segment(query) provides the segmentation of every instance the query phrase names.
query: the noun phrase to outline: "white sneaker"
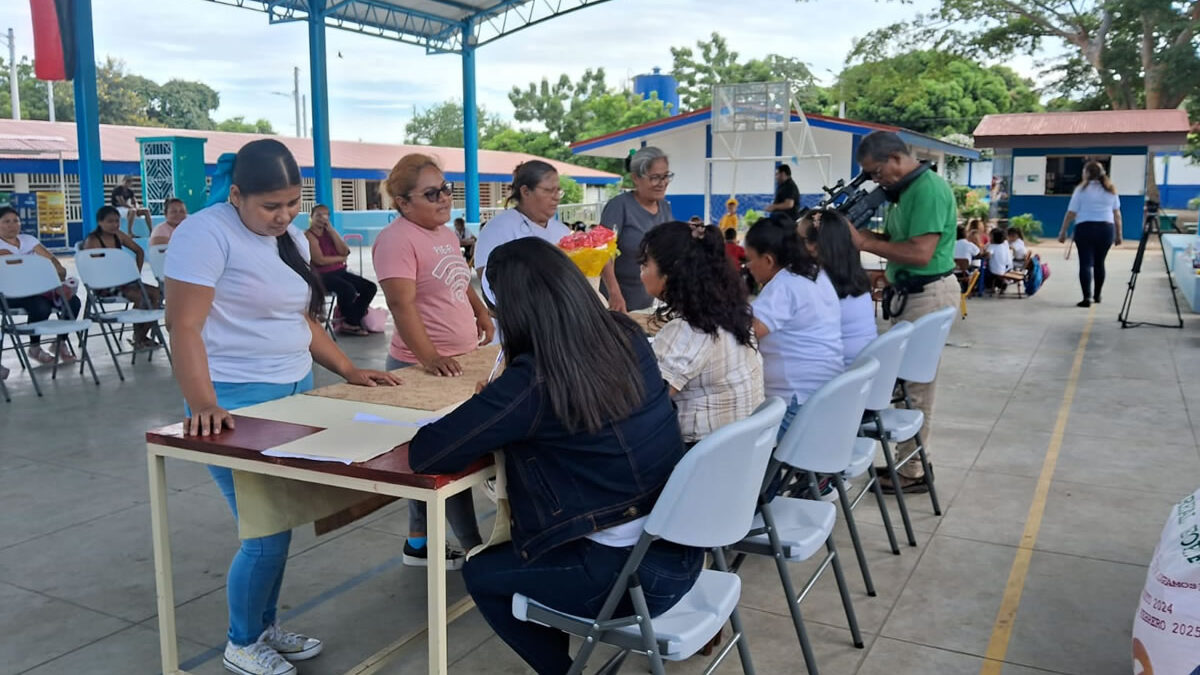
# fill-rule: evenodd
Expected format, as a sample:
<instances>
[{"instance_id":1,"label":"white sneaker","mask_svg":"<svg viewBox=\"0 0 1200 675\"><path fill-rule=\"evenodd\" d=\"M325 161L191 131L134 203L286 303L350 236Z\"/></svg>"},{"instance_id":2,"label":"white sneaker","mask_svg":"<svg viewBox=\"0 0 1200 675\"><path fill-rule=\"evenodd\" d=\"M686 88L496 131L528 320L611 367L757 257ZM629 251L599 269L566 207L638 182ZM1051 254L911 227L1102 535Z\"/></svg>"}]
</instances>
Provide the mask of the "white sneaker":
<instances>
[{"instance_id":1,"label":"white sneaker","mask_svg":"<svg viewBox=\"0 0 1200 675\"><path fill-rule=\"evenodd\" d=\"M323 648L323 643L318 639L285 630L277 622L267 628L260 640L272 648L281 656L289 661L300 661L312 658L320 654Z\"/></svg>"},{"instance_id":2,"label":"white sneaker","mask_svg":"<svg viewBox=\"0 0 1200 675\"><path fill-rule=\"evenodd\" d=\"M296 667L287 661L274 649L264 642L265 633L254 643L240 647L228 641L224 653L223 664L226 670L243 675L295 675L297 671Z\"/></svg>"}]
</instances>

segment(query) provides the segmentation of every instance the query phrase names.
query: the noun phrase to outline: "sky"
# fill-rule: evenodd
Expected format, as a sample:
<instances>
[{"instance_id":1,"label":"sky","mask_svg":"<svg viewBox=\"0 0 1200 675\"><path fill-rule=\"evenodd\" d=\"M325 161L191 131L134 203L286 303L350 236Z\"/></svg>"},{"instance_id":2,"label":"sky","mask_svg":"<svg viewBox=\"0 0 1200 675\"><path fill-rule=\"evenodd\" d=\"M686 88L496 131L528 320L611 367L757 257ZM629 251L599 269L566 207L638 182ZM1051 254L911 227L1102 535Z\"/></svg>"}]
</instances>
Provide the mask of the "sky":
<instances>
[{"instance_id":1,"label":"sky","mask_svg":"<svg viewBox=\"0 0 1200 675\"><path fill-rule=\"evenodd\" d=\"M513 112L507 96L510 88L561 75L580 76L587 68L604 67L610 84L617 85L656 66L671 70L670 46L691 46L718 30L743 61L775 53L807 61L816 77L829 84L839 71L855 37L930 8L935 0L916 0L906 3L865 0L610 0L517 32L477 50L478 101L490 112L510 120ZM294 134L293 67L301 67L301 93L309 92L307 33L303 22L269 25L265 13L198 0L93 0L97 60L110 56L124 61L128 70L161 83L174 78L203 81L219 92L221 105L213 118L267 118L279 133ZM327 30L329 98L332 138L401 144L412 112L452 99L462 100L461 59L456 55L426 55L421 47L331 28ZM34 53L28 2L7 0L0 4L0 31L14 27L18 58ZM1034 74L1031 64L1013 66L1027 76Z\"/></svg>"}]
</instances>

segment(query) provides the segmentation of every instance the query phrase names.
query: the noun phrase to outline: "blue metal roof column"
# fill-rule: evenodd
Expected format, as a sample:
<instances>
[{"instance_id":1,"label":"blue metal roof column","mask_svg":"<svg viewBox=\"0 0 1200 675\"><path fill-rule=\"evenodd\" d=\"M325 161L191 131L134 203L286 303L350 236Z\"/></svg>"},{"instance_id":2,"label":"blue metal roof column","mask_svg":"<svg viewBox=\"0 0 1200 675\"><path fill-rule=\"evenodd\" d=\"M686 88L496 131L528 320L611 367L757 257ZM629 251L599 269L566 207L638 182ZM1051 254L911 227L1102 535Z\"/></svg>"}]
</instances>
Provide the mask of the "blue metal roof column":
<instances>
[{"instance_id":1,"label":"blue metal roof column","mask_svg":"<svg viewBox=\"0 0 1200 675\"><path fill-rule=\"evenodd\" d=\"M93 33L92 0L74 0L75 20L73 39L76 46L76 65L73 78L77 140L79 159L78 169L82 212L82 233L85 237L95 226L94 215L105 202L101 161L95 55Z\"/></svg>"},{"instance_id":2,"label":"blue metal roof column","mask_svg":"<svg viewBox=\"0 0 1200 675\"><path fill-rule=\"evenodd\" d=\"M311 82L312 134L314 165L315 201L336 210L336 205L333 201L327 74L324 11L326 0L309 0L308 32Z\"/></svg>"},{"instance_id":3,"label":"blue metal roof column","mask_svg":"<svg viewBox=\"0 0 1200 675\"><path fill-rule=\"evenodd\" d=\"M464 41L462 52L462 81L463 89L465 176L466 222L477 225L480 221L479 189L480 185L478 157L479 147L479 124L476 97L476 76L474 39L470 22L466 22L463 27Z\"/></svg>"}]
</instances>

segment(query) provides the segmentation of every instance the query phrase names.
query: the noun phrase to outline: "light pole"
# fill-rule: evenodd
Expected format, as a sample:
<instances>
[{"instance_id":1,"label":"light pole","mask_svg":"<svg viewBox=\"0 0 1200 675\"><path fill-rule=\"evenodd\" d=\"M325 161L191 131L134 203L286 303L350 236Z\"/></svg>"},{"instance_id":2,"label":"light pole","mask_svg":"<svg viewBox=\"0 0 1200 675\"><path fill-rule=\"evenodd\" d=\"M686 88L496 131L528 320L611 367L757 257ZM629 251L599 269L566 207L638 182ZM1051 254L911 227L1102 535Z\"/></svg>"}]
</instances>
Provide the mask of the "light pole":
<instances>
[{"instance_id":1,"label":"light pole","mask_svg":"<svg viewBox=\"0 0 1200 675\"><path fill-rule=\"evenodd\" d=\"M49 113L48 118L50 122L56 122L56 115L54 99L54 95L53 80L47 80L48 111Z\"/></svg>"},{"instance_id":2,"label":"light pole","mask_svg":"<svg viewBox=\"0 0 1200 675\"><path fill-rule=\"evenodd\" d=\"M12 119L17 120L21 120L20 109L18 73L15 51L15 42L14 29L10 27L7 31L6 39L9 51L10 86L12 109Z\"/></svg>"}]
</instances>

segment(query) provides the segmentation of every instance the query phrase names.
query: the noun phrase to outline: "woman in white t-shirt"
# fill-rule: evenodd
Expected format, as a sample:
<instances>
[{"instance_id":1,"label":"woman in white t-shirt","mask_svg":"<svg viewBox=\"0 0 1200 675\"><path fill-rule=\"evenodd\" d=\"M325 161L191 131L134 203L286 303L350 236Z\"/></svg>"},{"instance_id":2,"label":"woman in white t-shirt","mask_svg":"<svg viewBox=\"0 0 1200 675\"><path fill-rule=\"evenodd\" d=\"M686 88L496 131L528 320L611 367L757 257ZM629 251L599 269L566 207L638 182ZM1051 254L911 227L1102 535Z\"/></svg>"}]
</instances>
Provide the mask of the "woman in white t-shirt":
<instances>
[{"instance_id":1,"label":"woman in white t-shirt","mask_svg":"<svg viewBox=\"0 0 1200 675\"><path fill-rule=\"evenodd\" d=\"M490 253L504 243L526 237L537 237L557 246L561 239L571 234L571 230L555 216L563 193L560 184L559 174L553 166L541 160L530 160L520 164L514 171L510 195L505 202L515 205L491 218L480 232L475 244L473 264L477 270L485 297L491 298L490 287L485 274L485 270Z\"/></svg>"},{"instance_id":2,"label":"woman in white t-shirt","mask_svg":"<svg viewBox=\"0 0 1200 675\"><path fill-rule=\"evenodd\" d=\"M165 261L166 282L172 296L166 312L176 377L186 400L188 418L183 428L188 435L217 434L235 424L228 411L302 392L312 387L312 365L314 360L356 385L398 384L398 380L385 372L358 369L318 324L325 296L315 273L310 269L306 238L291 224L301 206L301 175L296 161L284 145L270 138L245 144L233 163L229 202L217 203L189 217L188 226L175 233ZM265 537L243 539L229 570L227 585L230 623L224 655L225 668L239 673L281 675L296 673L288 661L307 659L321 652L321 641L284 630L276 622L276 609L291 533L287 530ZM236 517L237 506L232 473L228 468L208 467Z\"/></svg>"},{"instance_id":3,"label":"woman in white t-shirt","mask_svg":"<svg viewBox=\"0 0 1200 675\"><path fill-rule=\"evenodd\" d=\"M655 316L663 323L652 344L663 377L676 407L685 444L697 443L716 429L748 417L763 400L763 363L755 343L746 286L728 262L720 229L674 221L658 225L646 233L641 243L641 278L648 294L662 302Z\"/></svg>"},{"instance_id":4,"label":"woman in white t-shirt","mask_svg":"<svg viewBox=\"0 0 1200 675\"><path fill-rule=\"evenodd\" d=\"M67 281L66 270L53 254L46 249L37 238L20 232L20 220L18 212L10 206L2 206L0 210L0 256L11 255L36 255L48 259L54 266L61 281ZM28 321L35 322L46 320L56 311L63 315L68 314L61 302L61 297L57 294L52 298L42 295L5 299L10 309L21 309L26 312ZM50 364L58 358L64 364L75 360L69 348L64 346L68 335L57 335L55 350L51 353L41 348L41 336L29 335L28 356L39 363ZM81 304L78 296L71 294L69 303L69 318L78 318ZM0 379L7 378L8 370L0 365Z\"/></svg>"},{"instance_id":5,"label":"woman in white t-shirt","mask_svg":"<svg viewBox=\"0 0 1200 675\"><path fill-rule=\"evenodd\" d=\"M803 403L820 387L844 371L841 312L838 296L827 274L823 272L801 242L794 222L785 217L759 220L747 233L744 243L748 270L762 289L753 304L754 328L764 366L764 388L766 396L778 396L790 402L780 432L780 438Z\"/></svg>"},{"instance_id":6,"label":"woman in white t-shirt","mask_svg":"<svg viewBox=\"0 0 1200 675\"><path fill-rule=\"evenodd\" d=\"M850 224L842 214L832 209L811 213L802 225L808 249L816 258L832 284L839 300L841 315L841 331L844 366L849 367L864 347L877 337L878 329L875 320L875 311L870 292L870 281L861 263L861 255L851 239Z\"/></svg>"},{"instance_id":7,"label":"woman in white t-shirt","mask_svg":"<svg viewBox=\"0 0 1200 675\"><path fill-rule=\"evenodd\" d=\"M1090 161L1084 166L1083 180L1074 190L1058 236L1059 243L1066 241L1069 226L1075 222L1074 241L1078 252L1079 280L1083 298L1076 306L1087 307L1093 302L1100 303L1103 284L1105 280L1105 259L1110 248L1114 245L1119 246L1122 242L1122 221L1119 197L1103 166L1098 161Z\"/></svg>"}]
</instances>

